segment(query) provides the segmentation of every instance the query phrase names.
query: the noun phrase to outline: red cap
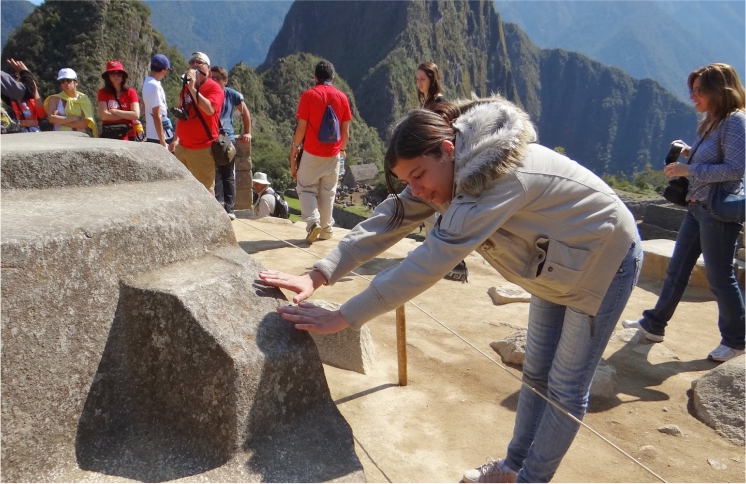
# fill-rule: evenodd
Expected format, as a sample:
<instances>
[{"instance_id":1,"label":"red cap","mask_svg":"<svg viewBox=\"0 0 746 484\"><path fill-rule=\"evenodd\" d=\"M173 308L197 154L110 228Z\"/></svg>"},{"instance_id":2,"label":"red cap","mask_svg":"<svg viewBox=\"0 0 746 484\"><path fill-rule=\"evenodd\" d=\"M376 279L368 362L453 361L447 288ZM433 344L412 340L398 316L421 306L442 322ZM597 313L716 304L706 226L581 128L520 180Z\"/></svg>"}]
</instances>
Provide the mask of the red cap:
<instances>
[{"instance_id":1,"label":"red cap","mask_svg":"<svg viewBox=\"0 0 746 484\"><path fill-rule=\"evenodd\" d=\"M123 72L128 78L128 74L119 60L111 60L107 62L105 71L102 75L102 77L106 76L109 72Z\"/></svg>"}]
</instances>

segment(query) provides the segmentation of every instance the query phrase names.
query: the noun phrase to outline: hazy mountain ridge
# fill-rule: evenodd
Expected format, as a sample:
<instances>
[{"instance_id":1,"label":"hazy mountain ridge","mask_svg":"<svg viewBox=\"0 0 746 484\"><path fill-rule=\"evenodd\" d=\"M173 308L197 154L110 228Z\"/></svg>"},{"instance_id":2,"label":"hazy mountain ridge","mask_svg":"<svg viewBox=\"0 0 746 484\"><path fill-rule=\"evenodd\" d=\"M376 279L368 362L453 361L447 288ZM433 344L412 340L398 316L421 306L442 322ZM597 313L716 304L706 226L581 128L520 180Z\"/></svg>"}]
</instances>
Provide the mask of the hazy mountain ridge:
<instances>
[{"instance_id":1,"label":"hazy mountain ridge","mask_svg":"<svg viewBox=\"0 0 746 484\"><path fill-rule=\"evenodd\" d=\"M228 69L240 62L253 66L259 65L264 59L269 46L281 27L285 16L293 1L217 1L211 2L187 0L145 0L151 11L151 22L186 58L196 51L201 51L207 53L213 65L220 65Z\"/></svg>"},{"instance_id":2,"label":"hazy mountain ridge","mask_svg":"<svg viewBox=\"0 0 746 484\"><path fill-rule=\"evenodd\" d=\"M744 2L736 1L582 1L522 1L496 0L495 5L506 21L518 24L536 44L544 48L561 48L582 53L611 66L619 67L635 78L651 78L657 80L666 88L684 100L688 98L686 78L693 69L714 62L725 62L734 66L743 78L746 63L744 41Z\"/></svg>"},{"instance_id":3,"label":"hazy mountain ridge","mask_svg":"<svg viewBox=\"0 0 746 484\"><path fill-rule=\"evenodd\" d=\"M8 38L12 32L34 9L35 5L28 1L24 0L0 0L0 26L2 47L4 46Z\"/></svg>"}]
</instances>

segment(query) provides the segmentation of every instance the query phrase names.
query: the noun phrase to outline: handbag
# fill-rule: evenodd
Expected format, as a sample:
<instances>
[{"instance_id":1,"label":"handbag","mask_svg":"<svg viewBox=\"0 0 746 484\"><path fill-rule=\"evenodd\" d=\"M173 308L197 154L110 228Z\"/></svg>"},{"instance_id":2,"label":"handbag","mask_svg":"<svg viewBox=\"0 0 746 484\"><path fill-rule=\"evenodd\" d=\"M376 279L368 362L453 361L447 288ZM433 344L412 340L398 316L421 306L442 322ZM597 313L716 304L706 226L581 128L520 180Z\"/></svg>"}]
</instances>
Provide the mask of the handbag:
<instances>
[{"instance_id":1,"label":"handbag","mask_svg":"<svg viewBox=\"0 0 746 484\"><path fill-rule=\"evenodd\" d=\"M235 147L227 134L225 133L221 123L218 137L211 142L211 152L216 166L219 167L227 165L232 161L236 153ZM212 135L203 117L202 116L198 106L195 106L196 112L209 138L213 136ZM197 90L197 95L199 94Z\"/></svg>"},{"instance_id":2,"label":"handbag","mask_svg":"<svg viewBox=\"0 0 746 484\"><path fill-rule=\"evenodd\" d=\"M738 223L744 224L746 217L746 196L731 194L723 187L723 183L716 183L712 188L710 192L709 209L710 215L721 222Z\"/></svg>"},{"instance_id":3,"label":"handbag","mask_svg":"<svg viewBox=\"0 0 746 484\"><path fill-rule=\"evenodd\" d=\"M729 193L724 187L722 181L714 184L710 191L709 204L709 212L712 217L722 222L735 223L744 223L746 219L746 195L738 195ZM719 139L719 157L722 157L722 138Z\"/></svg>"},{"instance_id":4,"label":"handbag","mask_svg":"<svg viewBox=\"0 0 746 484\"><path fill-rule=\"evenodd\" d=\"M127 137L130 131L131 127L128 123L118 123L114 124L105 124L102 126L101 137L105 138L122 140Z\"/></svg>"}]
</instances>

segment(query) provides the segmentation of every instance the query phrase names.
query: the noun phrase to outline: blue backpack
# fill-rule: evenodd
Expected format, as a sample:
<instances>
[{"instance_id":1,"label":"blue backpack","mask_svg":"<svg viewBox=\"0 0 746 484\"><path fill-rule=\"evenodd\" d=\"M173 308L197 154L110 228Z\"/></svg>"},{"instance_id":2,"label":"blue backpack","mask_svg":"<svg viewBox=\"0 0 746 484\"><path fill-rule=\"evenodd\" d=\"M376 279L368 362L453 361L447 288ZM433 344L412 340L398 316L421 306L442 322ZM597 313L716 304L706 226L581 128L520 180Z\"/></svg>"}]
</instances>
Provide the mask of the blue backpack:
<instances>
[{"instance_id":1,"label":"blue backpack","mask_svg":"<svg viewBox=\"0 0 746 484\"><path fill-rule=\"evenodd\" d=\"M319 142L323 143L332 144L336 143L341 139L340 130L340 124L337 116L330 103L327 102L324 96L324 100L327 104L317 136Z\"/></svg>"}]
</instances>

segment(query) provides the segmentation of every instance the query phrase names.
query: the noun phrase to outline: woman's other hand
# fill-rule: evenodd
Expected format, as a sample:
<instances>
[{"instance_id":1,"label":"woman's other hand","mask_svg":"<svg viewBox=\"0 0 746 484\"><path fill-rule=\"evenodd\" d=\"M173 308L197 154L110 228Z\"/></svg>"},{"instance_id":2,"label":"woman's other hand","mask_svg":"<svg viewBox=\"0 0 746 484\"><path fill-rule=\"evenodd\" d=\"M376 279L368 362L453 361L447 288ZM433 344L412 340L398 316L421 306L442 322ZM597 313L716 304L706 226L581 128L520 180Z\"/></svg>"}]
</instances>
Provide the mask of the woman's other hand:
<instances>
[{"instance_id":1,"label":"woman's other hand","mask_svg":"<svg viewBox=\"0 0 746 484\"><path fill-rule=\"evenodd\" d=\"M670 178L679 177L684 177L688 176L689 169L689 165L676 162L665 166L663 171L666 176Z\"/></svg>"},{"instance_id":2,"label":"woman's other hand","mask_svg":"<svg viewBox=\"0 0 746 484\"><path fill-rule=\"evenodd\" d=\"M259 272L259 277L268 284L295 292L296 294L292 301L297 304L305 300L313 294L315 290L326 282L326 278L321 272L314 270L306 274L298 276L271 270L264 270Z\"/></svg>"},{"instance_id":3,"label":"woman's other hand","mask_svg":"<svg viewBox=\"0 0 746 484\"><path fill-rule=\"evenodd\" d=\"M687 159L689 156L690 150L690 146L686 144L683 140L676 140L672 142L672 144L676 143L677 144L683 145L683 148L680 155Z\"/></svg>"},{"instance_id":4,"label":"woman's other hand","mask_svg":"<svg viewBox=\"0 0 746 484\"><path fill-rule=\"evenodd\" d=\"M278 312L282 315L283 319L294 323L296 329L305 330L313 333L324 334L336 333L350 326L339 310L335 311L330 311L307 302L303 302L296 306L282 306L278 308Z\"/></svg>"}]
</instances>

